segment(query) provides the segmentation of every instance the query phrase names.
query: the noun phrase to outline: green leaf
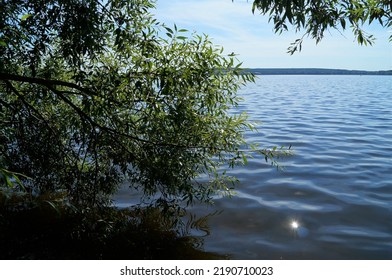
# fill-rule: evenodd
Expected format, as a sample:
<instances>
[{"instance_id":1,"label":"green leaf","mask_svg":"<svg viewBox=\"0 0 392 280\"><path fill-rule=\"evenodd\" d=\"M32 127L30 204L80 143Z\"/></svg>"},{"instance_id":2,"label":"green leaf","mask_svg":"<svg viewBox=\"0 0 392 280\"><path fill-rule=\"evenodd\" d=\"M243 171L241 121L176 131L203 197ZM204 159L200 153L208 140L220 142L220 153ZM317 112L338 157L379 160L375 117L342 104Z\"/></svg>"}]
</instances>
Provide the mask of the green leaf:
<instances>
[{"instance_id":1,"label":"green leaf","mask_svg":"<svg viewBox=\"0 0 392 280\"><path fill-rule=\"evenodd\" d=\"M52 207L50 208L52 208L56 211L58 215L61 215L61 212L58 206L52 202L47 200L45 200L46 203Z\"/></svg>"},{"instance_id":2,"label":"green leaf","mask_svg":"<svg viewBox=\"0 0 392 280\"><path fill-rule=\"evenodd\" d=\"M26 20L32 16L32 14L26 14L21 17L21 21L25 21Z\"/></svg>"},{"instance_id":3,"label":"green leaf","mask_svg":"<svg viewBox=\"0 0 392 280\"><path fill-rule=\"evenodd\" d=\"M25 188L23 184L19 178L18 176L14 175L14 178L18 185L24 190L25 190Z\"/></svg>"},{"instance_id":4,"label":"green leaf","mask_svg":"<svg viewBox=\"0 0 392 280\"><path fill-rule=\"evenodd\" d=\"M342 28L345 29L346 27L346 22L344 18L341 18L340 20Z\"/></svg>"},{"instance_id":5,"label":"green leaf","mask_svg":"<svg viewBox=\"0 0 392 280\"><path fill-rule=\"evenodd\" d=\"M174 33L172 29L168 27L164 26L164 27L169 33L173 34Z\"/></svg>"},{"instance_id":6,"label":"green leaf","mask_svg":"<svg viewBox=\"0 0 392 280\"><path fill-rule=\"evenodd\" d=\"M6 183L9 188L12 188L13 186L12 181L11 183L10 177L6 175L5 178Z\"/></svg>"},{"instance_id":7,"label":"green leaf","mask_svg":"<svg viewBox=\"0 0 392 280\"><path fill-rule=\"evenodd\" d=\"M254 14L255 11L257 7L257 5L256 1L254 1L252 7L252 13Z\"/></svg>"},{"instance_id":8,"label":"green leaf","mask_svg":"<svg viewBox=\"0 0 392 280\"><path fill-rule=\"evenodd\" d=\"M248 162L247 158L245 154L242 154L242 158L245 165L249 164L248 163Z\"/></svg>"}]
</instances>

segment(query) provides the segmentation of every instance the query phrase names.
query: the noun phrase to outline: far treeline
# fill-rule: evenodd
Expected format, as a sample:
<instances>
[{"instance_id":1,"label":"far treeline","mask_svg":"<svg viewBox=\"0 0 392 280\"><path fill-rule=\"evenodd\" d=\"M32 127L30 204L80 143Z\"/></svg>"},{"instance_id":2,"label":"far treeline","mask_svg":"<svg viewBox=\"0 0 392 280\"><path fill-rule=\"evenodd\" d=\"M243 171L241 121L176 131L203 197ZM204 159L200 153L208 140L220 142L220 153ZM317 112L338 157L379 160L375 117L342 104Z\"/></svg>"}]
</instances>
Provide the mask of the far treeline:
<instances>
[{"instance_id":1,"label":"far treeline","mask_svg":"<svg viewBox=\"0 0 392 280\"><path fill-rule=\"evenodd\" d=\"M392 70L376 71L353 70L335 69L311 68L251 68L246 71L256 75L392 75Z\"/></svg>"}]
</instances>

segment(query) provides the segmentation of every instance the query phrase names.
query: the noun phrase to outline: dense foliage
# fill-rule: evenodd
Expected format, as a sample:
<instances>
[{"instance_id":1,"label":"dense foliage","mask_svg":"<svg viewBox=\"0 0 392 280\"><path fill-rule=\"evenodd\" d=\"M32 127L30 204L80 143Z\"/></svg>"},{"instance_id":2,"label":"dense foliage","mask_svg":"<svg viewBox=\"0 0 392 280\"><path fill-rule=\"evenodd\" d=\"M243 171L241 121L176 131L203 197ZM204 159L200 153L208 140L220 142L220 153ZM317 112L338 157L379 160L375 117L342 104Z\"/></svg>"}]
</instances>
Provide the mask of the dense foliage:
<instances>
[{"instance_id":1,"label":"dense foliage","mask_svg":"<svg viewBox=\"0 0 392 280\"><path fill-rule=\"evenodd\" d=\"M363 26L376 21L383 27L387 28L392 26L392 2L389 0L346 0L342 1L332 0L307 0L287 1L253 0L253 13L257 8L263 16L269 14L269 20L274 23L274 31L278 33L289 30L290 25L294 27L297 32L304 30L303 36L295 41L290 47L288 52L292 54L301 48L304 37L309 36L318 43L324 36L325 32L331 29L344 30L349 27L360 44L372 44L375 39L373 35L368 33L363 30ZM392 34L389 39L392 40Z\"/></svg>"},{"instance_id":2,"label":"dense foliage","mask_svg":"<svg viewBox=\"0 0 392 280\"><path fill-rule=\"evenodd\" d=\"M254 79L252 75L243 74L235 57L223 55L223 50L213 45L206 36L191 35L175 26L170 28L155 21L149 12L155 6L148 0L3 0L0 4L0 172L2 188L24 189L33 196L49 193L60 193L76 205L108 205L110 196L122 181L130 182L131 187L140 189L158 205L169 211L172 205L191 203L195 200L206 201L218 190L229 191L226 184L230 179L220 167L243 163L245 154L240 149L244 144L242 132L249 127L245 115L234 115L228 112L239 102L236 92L241 85ZM207 179L199 180L201 174Z\"/></svg>"}]
</instances>

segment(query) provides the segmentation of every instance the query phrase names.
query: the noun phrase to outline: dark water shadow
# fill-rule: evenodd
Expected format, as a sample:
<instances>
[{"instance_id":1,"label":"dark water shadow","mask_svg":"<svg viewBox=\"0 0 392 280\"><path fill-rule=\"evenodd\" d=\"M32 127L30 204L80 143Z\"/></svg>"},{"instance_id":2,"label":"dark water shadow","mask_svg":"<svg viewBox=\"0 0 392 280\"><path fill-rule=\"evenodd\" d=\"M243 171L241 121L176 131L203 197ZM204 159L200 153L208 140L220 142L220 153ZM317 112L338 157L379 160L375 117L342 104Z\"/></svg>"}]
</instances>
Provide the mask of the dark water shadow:
<instances>
[{"instance_id":1,"label":"dark water shadow","mask_svg":"<svg viewBox=\"0 0 392 280\"><path fill-rule=\"evenodd\" d=\"M75 212L65 208L61 209L54 209L48 205L43 204L39 206L16 209L2 208L0 214L0 259L39 259L44 260L57 259L61 260L68 259L82 260L87 259L152 259L228 259L229 256L212 252L207 252L203 250L204 235L208 234L208 217L197 218L193 216L184 217L184 221L181 227L174 228L167 223L160 212L155 210L146 210L124 209L120 210L113 208L86 210ZM196 232L203 233L192 236Z\"/></svg>"}]
</instances>

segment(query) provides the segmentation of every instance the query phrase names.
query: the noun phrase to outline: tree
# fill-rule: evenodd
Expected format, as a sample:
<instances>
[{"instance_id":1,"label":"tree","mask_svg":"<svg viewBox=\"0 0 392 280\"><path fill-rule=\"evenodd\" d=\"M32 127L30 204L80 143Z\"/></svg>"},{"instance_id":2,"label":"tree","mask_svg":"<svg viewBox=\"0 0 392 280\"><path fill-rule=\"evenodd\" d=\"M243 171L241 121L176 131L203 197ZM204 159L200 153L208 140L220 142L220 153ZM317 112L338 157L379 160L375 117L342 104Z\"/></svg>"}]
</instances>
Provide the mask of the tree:
<instances>
[{"instance_id":1,"label":"tree","mask_svg":"<svg viewBox=\"0 0 392 280\"><path fill-rule=\"evenodd\" d=\"M293 26L296 32L304 31L302 37L293 42L287 51L292 54L298 50L301 50L303 39L308 36L316 40L316 44L323 39L325 32L331 29L336 29L340 31L345 30L349 25L359 44L372 45L375 39L373 35L368 33L363 30L363 26L377 21L382 26L386 28L392 26L392 2L388 0L370 0L366 1L358 0L348 0L340 1L334 0L312 1L308 0L284 1L254 0L252 9L253 13L258 9L262 15L269 15L269 21L274 22L274 32L279 33L289 30L289 25ZM392 41L392 34L389 39Z\"/></svg>"},{"instance_id":2,"label":"tree","mask_svg":"<svg viewBox=\"0 0 392 280\"><path fill-rule=\"evenodd\" d=\"M107 205L120 182L128 181L132 187L139 188L158 205L169 211L173 206L198 200L207 201L216 190L230 191L226 183L232 179L220 167L244 163L246 153L240 149L244 146L243 131L251 127L244 114L234 115L229 112L239 101L236 92L241 85L254 80L252 75L243 73L235 57L223 55L223 49L215 47L207 37L194 34L187 36L187 31L158 23L149 12L154 6L151 1L143 0L15 0L3 0L0 5L0 139L1 147L0 166L4 180L3 187L18 188L19 181L33 195L62 192L72 203L91 206ZM209 179L205 182L199 179L202 174Z\"/></svg>"}]
</instances>

